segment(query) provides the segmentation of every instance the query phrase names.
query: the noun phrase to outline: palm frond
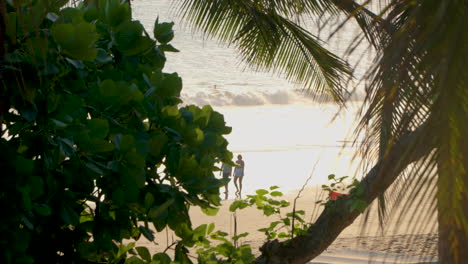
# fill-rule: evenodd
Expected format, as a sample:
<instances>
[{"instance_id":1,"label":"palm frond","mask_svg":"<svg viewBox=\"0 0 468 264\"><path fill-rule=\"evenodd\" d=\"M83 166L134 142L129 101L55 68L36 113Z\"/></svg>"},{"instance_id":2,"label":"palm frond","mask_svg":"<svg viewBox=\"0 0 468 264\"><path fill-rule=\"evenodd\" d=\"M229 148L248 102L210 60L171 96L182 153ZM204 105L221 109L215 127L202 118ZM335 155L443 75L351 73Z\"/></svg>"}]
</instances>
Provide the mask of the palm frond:
<instances>
[{"instance_id":1,"label":"palm frond","mask_svg":"<svg viewBox=\"0 0 468 264\"><path fill-rule=\"evenodd\" d=\"M342 102L344 97L344 83L351 74L349 66L341 59L322 47L320 40L297 24L289 20L293 15L321 13L325 10L337 10L326 1L263 1L241 0L237 1L221 0L184 0L179 7L182 11L183 17L209 35L220 39L236 46L240 52L244 61L255 69L260 70L270 70L285 78L314 92L331 94L336 101Z\"/></svg>"},{"instance_id":2,"label":"palm frond","mask_svg":"<svg viewBox=\"0 0 468 264\"><path fill-rule=\"evenodd\" d=\"M437 143L433 155L414 165L408 175L414 179L414 185L421 187L414 189L415 194L424 193L431 196L431 201L439 212L439 224L452 232L441 236L451 246L462 242L463 237L468 237L468 210L464 205L468 199L465 191L468 184L467 145L463 135L468 135L468 74L465 69L468 65L468 34L466 30L468 6L462 1L419 1L415 2L399 1L391 1L386 10L388 10L385 20L392 24L393 28L382 35L382 44L378 52L379 59L377 65L367 76L372 79L366 99L368 108L359 126L359 132L366 130L369 134L363 153L374 158L385 158L385 154L402 135L426 123L433 129L426 131ZM403 208L410 208L415 201L409 201ZM425 184L431 174L433 184ZM382 131L382 127L387 127L390 131ZM391 109L390 117L386 109ZM382 139L388 140L382 145ZM437 170L437 178L433 175ZM454 251L454 255L461 253Z\"/></svg>"}]
</instances>

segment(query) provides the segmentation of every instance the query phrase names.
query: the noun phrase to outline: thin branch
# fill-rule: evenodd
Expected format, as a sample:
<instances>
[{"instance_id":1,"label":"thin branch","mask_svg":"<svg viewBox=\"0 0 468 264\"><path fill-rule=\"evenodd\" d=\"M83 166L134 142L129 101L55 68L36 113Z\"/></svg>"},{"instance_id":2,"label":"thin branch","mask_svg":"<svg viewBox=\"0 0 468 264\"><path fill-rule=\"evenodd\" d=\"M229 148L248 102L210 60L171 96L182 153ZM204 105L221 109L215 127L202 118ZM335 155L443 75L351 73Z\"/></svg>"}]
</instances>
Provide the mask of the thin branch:
<instances>
[{"instance_id":1,"label":"thin branch","mask_svg":"<svg viewBox=\"0 0 468 264\"><path fill-rule=\"evenodd\" d=\"M294 237L295 225L294 227L295 221L296 203L302 192L305 188L312 177L315 170L317 163L318 165L318 160L317 160L313 167L309 177L307 179L298 192L294 200L293 205L293 211L292 216L293 214L292 223L292 227L291 225L292 230L291 239L295 238Z\"/></svg>"}]
</instances>

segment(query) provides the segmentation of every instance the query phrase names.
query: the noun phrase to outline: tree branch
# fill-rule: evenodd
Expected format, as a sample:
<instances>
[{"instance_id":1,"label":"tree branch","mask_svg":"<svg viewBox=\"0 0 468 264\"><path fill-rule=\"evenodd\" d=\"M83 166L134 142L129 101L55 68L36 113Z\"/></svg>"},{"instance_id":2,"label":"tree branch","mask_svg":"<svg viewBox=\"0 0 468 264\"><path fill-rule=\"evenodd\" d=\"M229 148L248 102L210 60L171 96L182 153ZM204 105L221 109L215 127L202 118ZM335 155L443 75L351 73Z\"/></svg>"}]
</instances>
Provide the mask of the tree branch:
<instances>
[{"instance_id":1,"label":"tree branch","mask_svg":"<svg viewBox=\"0 0 468 264\"><path fill-rule=\"evenodd\" d=\"M358 210L350 211L350 204L346 202L353 197L344 197L339 199L331 206L326 206L324 210L317 220L308 230L306 235L298 236L292 239L281 242L277 240L266 242L260 249L262 254L256 259L255 263L260 264L266 263L271 264L300 264L305 263L316 257L321 253L336 239L338 235L358 217L360 213ZM417 129L402 136L398 142L393 145L387 155L374 166L366 175L361 182L361 186L364 190L364 195L362 199L369 204L380 194L384 192L407 166L427 155L435 148L435 141L430 137L430 129L425 123Z\"/></svg>"}]
</instances>

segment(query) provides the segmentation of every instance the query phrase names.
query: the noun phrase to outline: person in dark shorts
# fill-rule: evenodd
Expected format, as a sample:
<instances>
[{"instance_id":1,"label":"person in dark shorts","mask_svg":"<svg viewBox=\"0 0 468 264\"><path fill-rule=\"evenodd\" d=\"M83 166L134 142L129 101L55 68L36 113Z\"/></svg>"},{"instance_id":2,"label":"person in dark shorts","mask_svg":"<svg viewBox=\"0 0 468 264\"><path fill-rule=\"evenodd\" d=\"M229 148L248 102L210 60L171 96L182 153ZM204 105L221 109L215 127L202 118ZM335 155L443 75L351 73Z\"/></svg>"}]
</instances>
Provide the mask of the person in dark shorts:
<instances>
[{"instance_id":1,"label":"person in dark shorts","mask_svg":"<svg viewBox=\"0 0 468 264\"><path fill-rule=\"evenodd\" d=\"M225 178L230 179L232 172L232 167L228 165L223 163L221 169L222 177ZM225 184L225 198L227 201L228 197L228 186L229 180L228 183Z\"/></svg>"},{"instance_id":2,"label":"person in dark shorts","mask_svg":"<svg viewBox=\"0 0 468 264\"><path fill-rule=\"evenodd\" d=\"M239 198L241 198L242 186L242 182L244 174L245 163L242 158L242 155L238 154L236 162L238 166L234 168L234 182L237 192L236 191L236 196Z\"/></svg>"}]
</instances>

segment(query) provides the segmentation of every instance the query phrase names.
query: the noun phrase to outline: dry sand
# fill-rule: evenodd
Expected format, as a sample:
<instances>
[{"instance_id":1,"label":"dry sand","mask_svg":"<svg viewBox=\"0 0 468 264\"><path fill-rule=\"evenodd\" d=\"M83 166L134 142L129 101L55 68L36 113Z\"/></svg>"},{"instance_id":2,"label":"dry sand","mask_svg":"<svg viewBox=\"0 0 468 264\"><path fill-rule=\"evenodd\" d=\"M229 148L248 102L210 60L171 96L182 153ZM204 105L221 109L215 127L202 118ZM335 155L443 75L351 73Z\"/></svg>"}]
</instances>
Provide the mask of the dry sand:
<instances>
[{"instance_id":1,"label":"dry sand","mask_svg":"<svg viewBox=\"0 0 468 264\"><path fill-rule=\"evenodd\" d=\"M398 220L394 219L385 223L385 231L380 230L376 210L371 210L369 215L359 217L354 223L344 230L334 243L319 257L310 263L348 264L377 263L433 263L436 259L437 247L436 220L434 214L408 214ZM278 218L264 216L260 211L254 208L247 208L237 212L237 234L248 232L249 236L241 240L241 243L250 244L254 252L258 254L258 248L265 242L263 233L256 230L267 226ZM194 227L207 223L215 223L215 230L221 230L234 235L234 216L228 209L233 200L222 201L220 210L217 215L213 217L204 215L199 209L195 208L191 211L192 222ZM307 212L305 217L307 221L315 220L323 208L314 202L326 195L318 189L310 187L305 190L297 201L296 210L303 210ZM157 236L158 245L143 240L138 243L143 244L155 252L162 250L175 239L172 234L163 232ZM282 198L292 202L297 194L291 193ZM291 207L283 209L282 213L284 214L292 211ZM364 217L368 218L364 229L362 222ZM421 204L416 204L416 208L422 208ZM401 204L402 200L396 202ZM418 217L426 220L418 219Z\"/></svg>"}]
</instances>

